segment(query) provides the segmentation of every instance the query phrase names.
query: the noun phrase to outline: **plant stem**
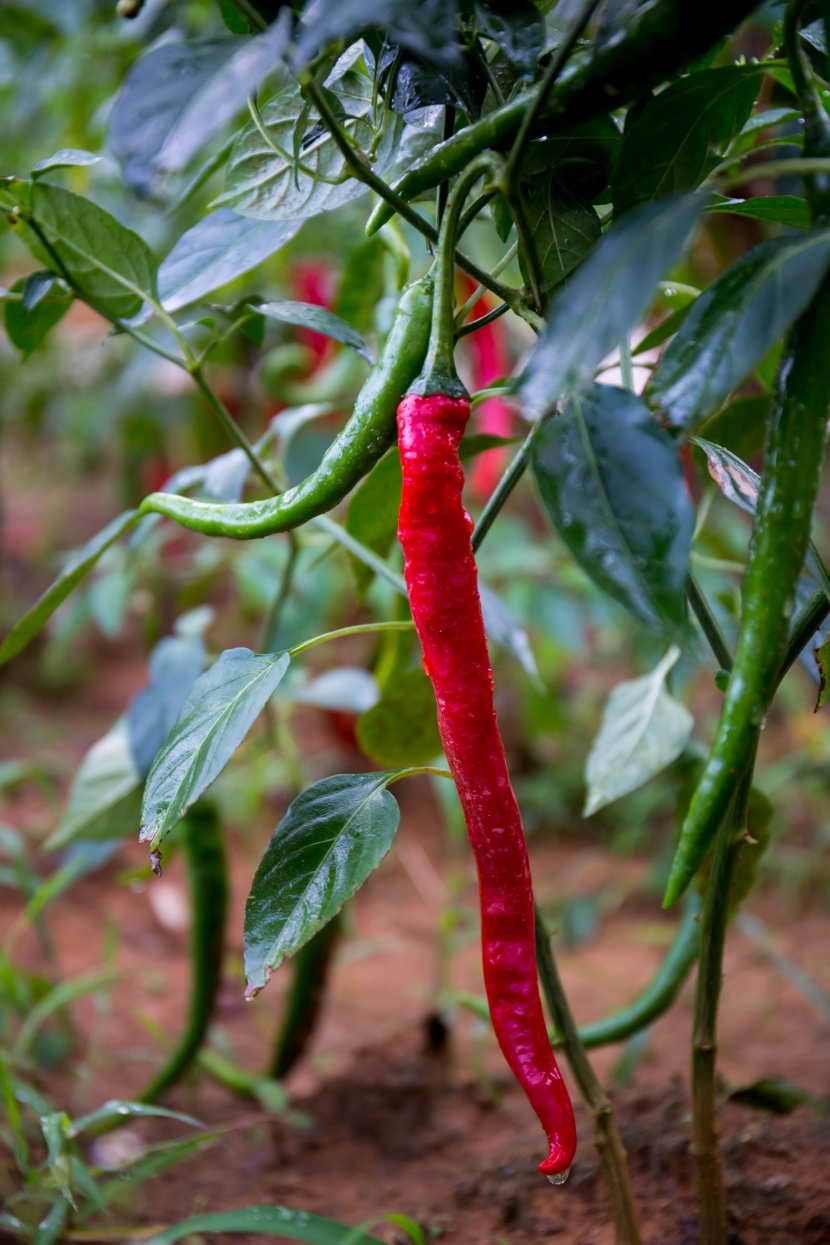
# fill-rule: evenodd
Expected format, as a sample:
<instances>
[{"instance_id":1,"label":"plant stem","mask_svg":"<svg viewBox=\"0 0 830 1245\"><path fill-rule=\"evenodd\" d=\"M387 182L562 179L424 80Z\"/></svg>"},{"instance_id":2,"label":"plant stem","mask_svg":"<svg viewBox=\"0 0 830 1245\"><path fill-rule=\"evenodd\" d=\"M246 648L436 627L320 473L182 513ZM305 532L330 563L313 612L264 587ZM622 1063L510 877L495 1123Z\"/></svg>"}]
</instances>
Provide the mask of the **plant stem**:
<instances>
[{"instance_id":1,"label":"plant stem","mask_svg":"<svg viewBox=\"0 0 830 1245\"><path fill-rule=\"evenodd\" d=\"M728 671L732 669L733 661L726 639L695 577L690 571L687 582L687 597L692 609L695 614L719 666Z\"/></svg>"},{"instance_id":2,"label":"plant stem","mask_svg":"<svg viewBox=\"0 0 830 1245\"><path fill-rule=\"evenodd\" d=\"M309 73L303 73L299 80L357 180L361 181L392 206L397 214L407 221L433 243L438 242L438 231L392 189L368 165L351 144L339 124L322 92ZM495 280L459 250L456 255L457 264L478 282L484 285L502 300L507 302L517 314L522 314L519 291Z\"/></svg>"},{"instance_id":3,"label":"plant stem","mask_svg":"<svg viewBox=\"0 0 830 1245\"><path fill-rule=\"evenodd\" d=\"M580 1040L576 1025L561 983L542 915L536 906L536 948L539 973L548 1006L554 1023L562 1039L562 1046L582 1096L592 1115L594 1123L594 1142L599 1152L608 1185L615 1228L615 1245L642 1245L629 1177L626 1152L617 1128L611 1104L593 1069Z\"/></svg>"},{"instance_id":4,"label":"plant stem","mask_svg":"<svg viewBox=\"0 0 830 1245\"><path fill-rule=\"evenodd\" d=\"M462 338L482 328L498 319L506 312L510 310L509 306L505 303L501 303L495 308L489 312L457 330L455 336L456 342ZM509 393L509 390L504 390L505 393Z\"/></svg>"},{"instance_id":5,"label":"plant stem","mask_svg":"<svg viewBox=\"0 0 830 1245\"><path fill-rule=\"evenodd\" d=\"M456 314L456 324L460 329L467 317L483 296L485 292L485 287L479 284ZM518 250L518 242L514 242L502 258L491 271L491 276L495 278L507 267L516 255Z\"/></svg>"},{"instance_id":6,"label":"plant stem","mask_svg":"<svg viewBox=\"0 0 830 1245\"><path fill-rule=\"evenodd\" d=\"M558 47L546 70L532 104L526 111L507 160L505 175L506 183L510 186L518 183L522 163L532 130L547 103L552 90L583 29L599 5L600 0L583 0L571 27Z\"/></svg>"},{"instance_id":7,"label":"plant stem","mask_svg":"<svg viewBox=\"0 0 830 1245\"><path fill-rule=\"evenodd\" d=\"M414 625L411 620L392 621L358 624L349 626L321 634L302 642L289 650L289 655L293 658L311 648L321 644L347 636L384 632L411 631Z\"/></svg>"},{"instance_id":8,"label":"plant stem","mask_svg":"<svg viewBox=\"0 0 830 1245\"><path fill-rule=\"evenodd\" d=\"M700 1212L700 1245L724 1245L726 1238L726 1205L718 1143L716 1064L717 1058L717 1021L722 982L724 945L729 918L729 901L733 878L744 839L758 737L756 732L749 769L739 780L732 803L715 840L712 869L703 910L701 933L702 942L696 991L692 1057L692 1151L696 1171Z\"/></svg>"},{"instance_id":9,"label":"plant stem","mask_svg":"<svg viewBox=\"0 0 830 1245\"><path fill-rule=\"evenodd\" d=\"M206 379L201 365L196 365L188 370L222 426L231 439L241 448L254 468L268 488L277 496L281 491L279 485L256 452L243 431L236 423Z\"/></svg>"},{"instance_id":10,"label":"plant stem","mask_svg":"<svg viewBox=\"0 0 830 1245\"><path fill-rule=\"evenodd\" d=\"M440 228L449 192L449 181L445 180L438 185L436 200L436 223L439 230ZM446 104L444 108L442 135L442 142L453 136L455 124L456 111L453 105Z\"/></svg>"},{"instance_id":11,"label":"plant stem","mask_svg":"<svg viewBox=\"0 0 830 1245\"><path fill-rule=\"evenodd\" d=\"M295 531L286 532L288 539L288 557L273 601L263 621L258 648L259 652L269 652L276 651L276 641L285 605L290 593L300 549L300 544Z\"/></svg>"},{"instance_id":12,"label":"plant stem","mask_svg":"<svg viewBox=\"0 0 830 1245\"><path fill-rule=\"evenodd\" d=\"M535 441L545 420L539 420L533 427L507 468L483 509L472 535L472 551L477 551L490 529L497 516L526 470Z\"/></svg>"}]
</instances>

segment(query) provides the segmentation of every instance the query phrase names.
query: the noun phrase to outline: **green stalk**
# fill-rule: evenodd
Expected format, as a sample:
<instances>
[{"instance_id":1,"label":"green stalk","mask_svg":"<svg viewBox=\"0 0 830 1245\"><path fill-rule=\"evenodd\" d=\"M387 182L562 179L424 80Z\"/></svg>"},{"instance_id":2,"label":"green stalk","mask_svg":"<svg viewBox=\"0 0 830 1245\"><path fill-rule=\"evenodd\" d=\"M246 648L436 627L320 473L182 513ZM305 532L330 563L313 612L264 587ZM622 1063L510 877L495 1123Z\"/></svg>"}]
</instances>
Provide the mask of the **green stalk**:
<instances>
[{"instance_id":1,"label":"green stalk","mask_svg":"<svg viewBox=\"0 0 830 1245\"><path fill-rule=\"evenodd\" d=\"M727 1238L726 1203L718 1145L716 1064L717 1060L717 1024L723 972L723 955L729 915L729 900L735 871L746 832L747 817L758 739L757 730L750 767L740 780L731 805L715 840L712 871L706 896L701 925L701 949L696 994L692 1052L692 1151L696 1172L700 1210L700 1245L723 1245Z\"/></svg>"}]
</instances>

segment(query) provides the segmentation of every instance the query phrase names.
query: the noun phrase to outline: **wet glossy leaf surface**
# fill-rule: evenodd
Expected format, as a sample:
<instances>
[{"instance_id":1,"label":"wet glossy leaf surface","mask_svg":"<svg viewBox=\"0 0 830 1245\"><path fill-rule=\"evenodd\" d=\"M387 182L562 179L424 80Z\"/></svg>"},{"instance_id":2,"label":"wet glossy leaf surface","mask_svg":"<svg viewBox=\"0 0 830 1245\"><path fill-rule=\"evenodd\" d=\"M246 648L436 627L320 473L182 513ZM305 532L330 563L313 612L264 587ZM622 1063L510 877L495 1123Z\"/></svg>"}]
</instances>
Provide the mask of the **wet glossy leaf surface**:
<instances>
[{"instance_id":1,"label":"wet glossy leaf surface","mask_svg":"<svg viewBox=\"0 0 830 1245\"><path fill-rule=\"evenodd\" d=\"M400 820L397 802L386 789L395 772L332 776L313 785L295 799L274 833L257 870L245 910L245 971L251 995L266 985L273 970L302 945L351 897L389 850Z\"/></svg>"},{"instance_id":2,"label":"wet glossy leaf surface","mask_svg":"<svg viewBox=\"0 0 830 1245\"><path fill-rule=\"evenodd\" d=\"M659 629L683 629L686 617L685 592L693 517L677 449L668 434L653 419L641 399L626 390L597 385L569 403L562 415L548 420L536 441L531 462L541 497L553 524L581 567L600 586L644 622Z\"/></svg>"}]
</instances>

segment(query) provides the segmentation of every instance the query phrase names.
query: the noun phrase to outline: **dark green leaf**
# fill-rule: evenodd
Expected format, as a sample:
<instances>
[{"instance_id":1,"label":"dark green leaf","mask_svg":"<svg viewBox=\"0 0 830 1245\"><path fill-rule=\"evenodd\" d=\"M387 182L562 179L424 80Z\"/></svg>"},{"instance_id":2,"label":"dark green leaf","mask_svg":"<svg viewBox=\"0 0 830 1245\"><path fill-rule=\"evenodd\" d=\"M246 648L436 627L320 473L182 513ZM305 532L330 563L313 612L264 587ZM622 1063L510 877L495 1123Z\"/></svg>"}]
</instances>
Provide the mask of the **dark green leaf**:
<instances>
[{"instance_id":1,"label":"dark green leaf","mask_svg":"<svg viewBox=\"0 0 830 1245\"><path fill-rule=\"evenodd\" d=\"M438 729L436 701L431 682L421 669L415 668L405 673L384 687L381 700L358 720L356 731L357 739L362 752L374 763L387 769L426 765L442 754L443 747Z\"/></svg>"},{"instance_id":2,"label":"dark green leaf","mask_svg":"<svg viewBox=\"0 0 830 1245\"><path fill-rule=\"evenodd\" d=\"M665 411L671 424L690 432L697 428L752 372L811 300L830 262L830 230L821 230L803 237L780 238L760 244L736 262L697 299L677 335L668 346L645 394L652 406Z\"/></svg>"},{"instance_id":3,"label":"dark green leaf","mask_svg":"<svg viewBox=\"0 0 830 1245\"><path fill-rule=\"evenodd\" d=\"M402 51L396 44L387 45L381 57L380 81L383 90L390 70L397 63L390 106L399 115L407 117L423 108L449 106L456 108L474 120L479 118L487 87L487 80L476 62L465 53L455 64L439 66Z\"/></svg>"},{"instance_id":4,"label":"dark green leaf","mask_svg":"<svg viewBox=\"0 0 830 1245\"><path fill-rule=\"evenodd\" d=\"M68 276L93 303L105 313L118 318L129 318L140 310L146 296L154 296L156 284L156 262L145 242L137 234L121 225L113 216L89 200L48 183L40 182L33 185L31 200L32 215Z\"/></svg>"},{"instance_id":5,"label":"dark green leaf","mask_svg":"<svg viewBox=\"0 0 830 1245\"><path fill-rule=\"evenodd\" d=\"M202 146L243 108L248 96L266 75L277 69L288 35L287 24L278 21L268 32L250 39L211 39L181 43L167 42L150 50L131 67L118 94L110 118L110 142L117 159L121 162L126 180L139 194L150 195L158 174L181 169Z\"/></svg>"},{"instance_id":6,"label":"dark green leaf","mask_svg":"<svg viewBox=\"0 0 830 1245\"><path fill-rule=\"evenodd\" d=\"M585 777L587 792L583 816L588 816L643 785L677 759L688 745L694 721L688 710L670 695L666 686L667 676L681 654L674 645L656 668L647 675L619 684L612 690L605 707L600 731L593 744L586 762Z\"/></svg>"},{"instance_id":7,"label":"dark green leaf","mask_svg":"<svg viewBox=\"0 0 830 1245\"><path fill-rule=\"evenodd\" d=\"M830 1116L830 1096L817 1096L806 1089L787 1079L778 1077L766 1077L756 1081L749 1085L731 1088L728 1093L729 1100L744 1106L768 1112L775 1115L785 1116L790 1114L799 1107L807 1106L823 1118Z\"/></svg>"},{"instance_id":8,"label":"dark green leaf","mask_svg":"<svg viewBox=\"0 0 830 1245\"><path fill-rule=\"evenodd\" d=\"M722 199L715 202L710 210L717 213L727 213L739 215L807 231L810 226L810 211L806 200L793 195L778 195L761 197L750 199Z\"/></svg>"},{"instance_id":9,"label":"dark green leaf","mask_svg":"<svg viewBox=\"0 0 830 1245\"><path fill-rule=\"evenodd\" d=\"M299 230L301 221L281 222L259 221L240 216L229 209L220 208L207 216L182 235L160 266L158 274L159 297L166 310L174 311L197 301L254 268L289 242Z\"/></svg>"},{"instance_id":10,"label":"dark green leaf","mask_svg":"<svg viewBox=\"0 0 830 1245\"><path fill-rule=\"evenodd\" d=\"M601 587L648 625L673 631L685 627L685 591L694 513L684 485L682 464L672 439L653 419L644 403L629 391L596 384L589 391L571 400L561 416L547 420L535 443L532 463L541 498L555 527L583 569Z\"/></svg>"},{"instance_id":11,"label":"dark green leaf","mask_svg":"<svg viewBox=\"0 0 830 1245\"><path fill-rule=\"evenodd\" d=\"M12 292L22 292L23 296L20 301L10 300L4 304L4 321L7 334L12 343L21 350L25 360L41 344L51 330L63 317L71 305L72 297L62 288L54 283L54 278L49 274L49 288L31 305L27 305L27 294L28 278L16 281L12 287Z\"/></svg>"},{"instance_id":12,"label":"dark green leaf","mask_svg":"<svg viewBox=\"0 0 830 1245\"><path fill-rule=\"evenodd\" d=\"M70 558L60 575L27 613L13 628L0 646L0 665L5 664L20 652L42 629L58 607L81 581L108 547L137 524L139 516L137 511L126 511L115 519L93 538L78 552Z\"/></svg>"},{"instance_id":13,"label":"dark green leaf","mask_svg":"<svg viewBox=\"0 0 830 1245\"><path fill-rule=\"evenodd\" d=\"M282 301L277 303L266 303L258 304L252 309L270 319L306 328L338 341L354 350L372 364L374 359L363 337L352 327L326 308L312 304L290 301Z\"/></svg>"},{"instance_id":14,"label":"dark green leaf","mask_svg":"<svg viewBox=\"0 0 830 1245\"><path fill-rule=\"evenodd\" d=\"M459 56L456 0L421 0L415 5L409 0L375 0L367 5L366 0L309 0L303 11L305 27L298 40L297 53L300 61L310 61L326 44L337 43L347 47L359 33L370 27L381 31L385 37L414 53L438 64L452 64Z\"/></svg>"},{"instance_id":15,"label":"dark green leaf","mask_svg":"<svg viewBox=\"0 0 830 1245\"><path fill-rule=\"evenodd\" d=\"M34 165L31 171L32 181L36 180L45 173L53 169L67 167L90 166L100 161L101 157L87 151L71 148L64 148L57 151L50 157L40 161Z\"/></svg>"},{"instance_id":16,"label":"dark green leaf","mask_svg":"<svg viewBox=\"0 0 830 1245\"><path fill-rule=\"evenodd\" d=\"M520 378L519 387L528 417L537 419L552 409L565 392L588 382L595 369L645 313L653 300L656 284L680 260L701 210L707 203L706 196L691 193L649 204L609 227L572 279L555 298L547 327Z\"/></svg>"},{"instance_id":17,"label":"dark green leaf","mask_svg":"<svg viewBox=\"0 0 830 1245\"><path fill-rule=\"evenodd\" d=\"M816 712L825 705L830 687L830 638L814 649L814 655L819 674L819 689L815 708Z\"/></svg>"},{"instance_id":18,"label":"dark green leaf","mask_svg":"<svg viewBox=\"0 0 830 1245\"><path fill-rule=\"evenodd\" d=\"M217 662L195 682L169 737L157 757L148 778L141 814L140 841L150 841L152 851L222 771L277 687L289 665L288 653L258 655L243 647L224 651Z\"/></svg>"},{"instance_id":19,"label":"dark green leaf","mask_svg":"<svg viewBox=\"0 0 830 1245\"><path fill-rule=\"evenodd\" d=\"M653 349L675 334L686 319L692 305L692 302L674 310L657 326L643 338L632 352L633 357Z\"/></svg>"},{"instance_id":20,"label":"dark green leaf","mask_svg":"<svg viewBox=\"0 0 830 1245\"><path fill-rule=\"evenodd\" d=\"M149 683L130 700L127 712L131 751L139 773L146 778L160 749L167 739L197 678L201 675L205 664L205 648L201 637L196 635L177 635L164 638L154 648L149 660Z\"/></svg>"},{"instance_id":21,"label":"dark green leaf","mask_svg":"<svg viewBox=\"0 0 830 1245\"><path fill-rule=\"evenodd\" d=\"M659 198L697 186L723 157L750 114L762 81L762 66L732 66L698 71L674 82L649 101L626 135L612 184L615 211L621 213L646 200Z\"/></svg>"},{"instance_id":22,"label":"dark green leaf","mask_svg":"<svg viewBox=\"0 0 830 1245\"><path fill-rule=\"evenodd\" d=\"M316 783L294 800L272 837L256 873L245 911L245 966L249 997L259 992L282 961L302 946L359 888L389 850L399 823L399 807L386 788L397 775L396 771L378 774L338 775Z\"/></svg>"},{"instance_id":23,"label":"dark green leaf","mask_svg":"<svg viewBox=\"0 0 830 1245\"><path fill-rule=\"evenodd\" d=\"M525 203L532 234L541 263L547 290L552 290L576 267L601 236L600 219L590 203L584 202L571 192L557 174L553 173L546 178L537 179L526 188ZM523 277L528 283L529 275L524 254L520 246L519 261Z\"/></svg>"},{"instance_id":24,"label":"dark green leaf","mask_svg":"<svg viewBox=\"0 0 830 1245\"><path fill-rule=\"evenodd\" d=\"M253 1235L270 1235L306 1242L310 1245L384 1245L381 1241L358 1228L350 1228L344 1224L303 1211L280 1206L268 1205L198 1216L181 1222L149 1239L148 1245L171 1245L182 1238L204 1233L219 1232L225 1233L240 1232Z\"/></svg>"},{"instance_id":25,"label":"dark green leaf","mask_svg":"<svg viewBox=\"0 0 830 1245\"><path fill-rule=\"evenodd\" d=\"M349 503L345 525L348 532L383 558L387 558L396 538L402 485L401 464L397 449L393 449L380 460L354 493ZM374 572L362 562L352 557L351 561L360 594L364 595L374 578Z\"/></svg>"},{"instance_id":26,"label":"dark green leaf","mask_svg":"<svg viewBox=\"0 0 830 1245\"><path fill-rule=\"evenodd\" d=\"M105 736L96 742L85 756L73 780L66 809L58 829L47 842L46 849L53 850L78 840L94 841L126 837L134 831L139 819L143 781L132 756L126 718L122 716Z\"/></svg>"},{"instance_id":27,"label":"dark green leaf","mask_svg":"<svg viewBox=\"0 0 830 1245\"><path fill-rule=\"evenodd\" d=\"M521 76L529 81L534 75L539 57L544 46L546 30L544 22L538 9L530 0L476 0L475 7L479 30L489 39L495 41L507 60Z\"/></svg>"}]
</instances>

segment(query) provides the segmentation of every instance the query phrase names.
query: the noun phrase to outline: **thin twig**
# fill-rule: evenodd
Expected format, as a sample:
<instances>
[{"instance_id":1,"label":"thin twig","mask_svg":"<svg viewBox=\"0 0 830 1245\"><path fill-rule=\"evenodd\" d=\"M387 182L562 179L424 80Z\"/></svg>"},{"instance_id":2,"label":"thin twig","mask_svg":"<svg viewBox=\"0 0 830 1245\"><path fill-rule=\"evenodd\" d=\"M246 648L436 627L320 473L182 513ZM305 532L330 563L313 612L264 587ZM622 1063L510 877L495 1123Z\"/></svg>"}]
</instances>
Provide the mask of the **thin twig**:
<instances>
[{"instance_id":1,"label":"thin twig","mask_svg":"<svg viewBox=\"0 0 830 1245\"><path fill-rule=\"evenodd\" d=\"M687 596L689 603L699 622L702 630L721 669L732 670L733 659L726 639L694 575L690 571L687 582Z\"/></svg>"},{"instance_id":2,"label":"thin twig","mask_svg":"<svg viewBox=\"0 0 830 1245\"><path fill-rule=\"evenodd\" d=\"M557 969L542 914L536 906L536 948L539 973L546 1000L555 1026L561 1036L561 1043L579 1090L594 1120L594 1142L599 1152L608 1185L615 1228L615 1245L642 1245L630 1182L626 1152L618 1131L611 1104L598 1079L582 1044Z\"/></svg>"}]
</instances>

